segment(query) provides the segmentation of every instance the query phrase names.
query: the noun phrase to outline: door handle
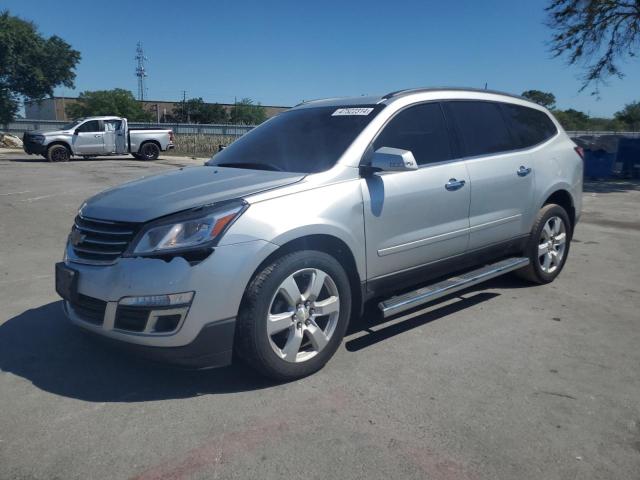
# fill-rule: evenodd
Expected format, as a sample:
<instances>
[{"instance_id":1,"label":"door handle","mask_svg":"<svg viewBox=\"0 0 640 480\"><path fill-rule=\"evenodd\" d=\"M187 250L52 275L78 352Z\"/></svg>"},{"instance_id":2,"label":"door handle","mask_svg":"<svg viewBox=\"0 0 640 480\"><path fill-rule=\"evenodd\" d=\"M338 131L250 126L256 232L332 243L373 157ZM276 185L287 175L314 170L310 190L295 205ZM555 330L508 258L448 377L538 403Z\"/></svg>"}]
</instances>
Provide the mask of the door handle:
<instances>
[{"instance_id":1,"label":"door handle","mask_svg":"<svg viewBox=\"0 0 640 480\"><path fill-rule=\"evenodd\" d=\"M521 177L525 177L526 176L530 173L532 169L530 167L520 166L518 170L517 171L517 175Z\"/></svg>"},{"instance_id":2,"label":"door handle","mask_svg":"<svg viewBox=\"0 0 640 480\"><path fill-rule=\"evenodd\" d=\"M451 178L445 185L446 190L450 191L454 191L459 189L463 187L466 183L465 180L459 180L459 181L454 178Z\"/></svg>"},{"instance_id":3,"label":"door handle","mask_svg":"<svg viewBox=\"0 0 640 480\"><path fill-rule=\"evenodd\" d=\"M95 138L99 138L102 137L102 134L95 134L94 136Z\"/></svg>"}]
</instances>

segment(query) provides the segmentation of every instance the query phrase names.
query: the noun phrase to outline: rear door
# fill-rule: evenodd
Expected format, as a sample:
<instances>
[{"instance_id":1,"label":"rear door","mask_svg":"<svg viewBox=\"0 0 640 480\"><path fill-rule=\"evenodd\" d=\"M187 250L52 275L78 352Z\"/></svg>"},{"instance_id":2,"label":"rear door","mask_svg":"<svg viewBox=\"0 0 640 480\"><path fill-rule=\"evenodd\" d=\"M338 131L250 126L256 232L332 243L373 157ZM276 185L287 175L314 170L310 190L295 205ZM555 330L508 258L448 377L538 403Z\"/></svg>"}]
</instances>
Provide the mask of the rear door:
<instances>
[{"instance_id":1,"label":"rear door","mask_svg":"<svg viewBox=\"0 0 640 480\"><path fill-rule=\"evenodd\" d=\"M488 101L462 100L446 102L446 112L453 120L464 151L466 165L472 185L469 218L470 226L469 249L472 250L510 240L527 233L530 228L529 220L534 190L534 181L535 173L531 165L531 156L529 152L520 148L510 131L505 120L500 103Z\"/></svg>"},{"instance_id":2,"label":"rear door","mask_svg":"<svg viewBox=\"0 0 640 480\"><path fill-rule=\"evenodd\" d=\"M76 155L98 155L104 153L104 131L100 121L96 120L88 120L76 128L72 141L73 145L73 150Z\"/></svg>"},{"instance_id":3,"label":"rear door","mask_svg":"<svg viewBox=\"0 0 640 480\"><path fill-rule=\"evenodd\" d=\"M104 147L105 153L112 154L121 154L126 152L126 145L124 131L124 122L120 119L104 120L105 131L104 134Z\"/></svg>"},{"instance_id":4,"label":"rear door","mask_svg":"<svg viewBox=\"0 0 640 480\"><path fill-rule=\"evenodd\" d=\"M471 186L464 161L455 156L446 126L441 106L437 101L408 107L396 114L382 130L373 143L373 152L383 146L411 150L419 167L417 170L402 172L379 172L364 178L361 182L363 195L366 239L367 276L370 281L390 274L407 270L465 252L468 242L469 210Z\"/></svg>"}]
</instances>

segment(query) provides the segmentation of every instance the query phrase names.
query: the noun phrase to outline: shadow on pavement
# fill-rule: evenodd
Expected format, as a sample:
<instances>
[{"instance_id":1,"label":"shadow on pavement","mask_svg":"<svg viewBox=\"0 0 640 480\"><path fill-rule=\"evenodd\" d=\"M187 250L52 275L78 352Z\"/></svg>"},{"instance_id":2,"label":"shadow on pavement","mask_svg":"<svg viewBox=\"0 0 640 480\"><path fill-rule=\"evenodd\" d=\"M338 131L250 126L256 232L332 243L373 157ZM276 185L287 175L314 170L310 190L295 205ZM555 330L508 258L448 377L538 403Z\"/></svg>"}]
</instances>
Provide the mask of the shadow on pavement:
<instances>
[{"instance_id":1,"label":"shadow on pavement","mask_svg":"<svg viewBox=\"0 0 640 480\"><path fill-rule=\"evenodd\" d=\"M137 159L131 156L103 156L101 157L90 157L86 158L80 157L75 157L71 158L68 162L60 162L63 163L93 162L127 160L133 161ZM3 160L18 163L52 163L43 157L36 155L25 158L3 158ZM159 160L163 158L160 156Z\"/></svg>"},{"instance_id":2,"label":"shadow on pavement","mask_svg":"<svg viewBox=\"0 0 640 480\"><path fill-rule=\"evenodd\" d=\"M194 397L203 394L220 394L261 389L274 385L242 365L210 370L194 371L180 370L147 362L103 344L69 323L63 315L61 302L54 302L26 311L0 325L0 370L25 378L41 389L59 395L94 402L133 402Z\"/></svg>"},{"instance_id":3,"label":"shadow on pavement","mask_svg":"<svg viewBox=\"0 0 640 480\"><path fill-rule=\"evenodd\" d=\"M420 315L414 315L421 309L434 306L432 304L419 307L403 315L390 318L388 322L400 321L383 327L385 321L374 304L368 308L363 317L370 325L352 325L348 334L355 334L361 331L366 331L367 333L345 342L345 346L348 351L355 352L363 349L390 338L462 310L499 296L498 293L480 292L470 297L462 297L456 302L448 304ZM371 325L372 320L377 320L376 324L382 326L372 330ZM453 296L442 299L442 301L449 299Z\"/></svg>"},{"instance_id":4,"label":"shadow on pavement","mask_svg":"<svg viewBox=\"0 0 640 480\"><path fill-rule=\"evenodd\" d=\"M69 323L63 315L61 301L56 301L24 312L0 325L0 371L14 374L28 380L40 389L62 396L95 402L139 402L153 400L188 398L206 394L221 394L257 390L274 386L273 382L263 378L239 362L224 368L198 371L177 369L164 365L152 363L107 345ZM345 341L347 351L354 352L446 316L494 298L500 293L473 290L497 288L509 289L530 286L509 276L504 276L442 299L440 303L458 297L458 301L435 308L432 303L427 312L421 313L422 306L385 322L373 301L367 305L364 316L350 325L347 335L352 337L362 331L367 333Z\"/></svg>"},{"instance_id":5,"label":"shadow on pavement","mask_svg":"<svg viewBox=\"0 0 640 480\"><path fill-rule=\"evenodd\" d=\"M640 190L640 180L622 179L607 179L609 180L591 181L584 181L583 190L586 193L618 193L636 190Z\"/></svg>"}]
</instances>

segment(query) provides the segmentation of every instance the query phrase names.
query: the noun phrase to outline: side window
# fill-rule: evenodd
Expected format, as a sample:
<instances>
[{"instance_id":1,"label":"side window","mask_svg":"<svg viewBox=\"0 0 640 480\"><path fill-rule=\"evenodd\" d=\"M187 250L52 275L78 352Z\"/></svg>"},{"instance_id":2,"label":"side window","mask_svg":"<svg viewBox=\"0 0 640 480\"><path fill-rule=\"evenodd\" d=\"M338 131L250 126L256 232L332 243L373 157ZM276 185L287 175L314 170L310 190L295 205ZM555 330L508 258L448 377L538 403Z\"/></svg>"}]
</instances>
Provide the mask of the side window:
<instances>
[{"instance_id":1,"label":"side window","mask_svg":"<svg viewBox=\"0 0 640 480\"><path fill-rule=\"evenodd\" d=\"M117 131L121 129L122 120L105 120L104 123L105 127L105 131L109 132L110 131Z\"/></svg>"},{"instance_id":2,"label":"side window","mask_svg":"<svg viewBox=\"0 0 640 480\"><path fill-rule=\"evenodd\" d=\"M452 101L447 103L448 107L458 128L468 156L485 155L519 148L513 141L508 130L498 103L485 101Z\"/></svg>"},{"instance_id":3,"label":"side window","mask_svg":"<svg viewBox=\"0 0 640 480\"><path fill-rule=\"evenodd\" d=\"M101 132L100 128L100 124L99 121L95 120L93 121L88 121L83 124L79 127L78 127L77 131L82 133L86 133Z\"/></svg>"},{"instance_id":4,"label":"side window","mask_svg":"<svg viewBox=\"0 0 640 480\"><path fill-rule=\"evenodd\" d=\"M418 164L422 165L452 159L452 154L447 131L442 111L439 103L426 103L405 109L392 118L374 142L374 150L383 147L390 147L410 150Z\"/></svg>"},{"instance_id":5,"label":"side window","mask_svg":"<svg viewBox=\"0 0 640 480\"><path fill-rule=\"evenodd\" d=\"M544 112L523 106L504 103L502 107L507 122L515 139L518 144L519 148L527 148L543 142L554 136L557 132L556 126Z\"/></svg>"}]
</instances>

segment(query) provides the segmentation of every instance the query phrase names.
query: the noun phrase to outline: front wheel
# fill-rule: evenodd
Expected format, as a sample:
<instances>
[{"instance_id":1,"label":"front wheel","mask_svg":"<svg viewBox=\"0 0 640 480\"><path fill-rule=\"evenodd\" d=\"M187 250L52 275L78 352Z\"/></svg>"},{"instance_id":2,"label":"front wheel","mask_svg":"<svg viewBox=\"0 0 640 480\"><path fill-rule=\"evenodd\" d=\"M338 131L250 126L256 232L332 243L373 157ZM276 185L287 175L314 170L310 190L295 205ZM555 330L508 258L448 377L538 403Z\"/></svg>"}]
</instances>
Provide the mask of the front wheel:
<instances>
[{"instance_id":1,"label":"front wheel","mask_svg":"<svg viewBox=\"0 0 640 480\"><path fill-rule=\"evenodd\" d=\"M247 288L237 320L236 339L236 350L241 359L263 374L278 381L288 381L306 376L322 368L339 347L347 327L351 309L351 293L348 277L338 261L324 252L307 250L290 253L275 260L257 273Z\"/></svg>"},{"instance_id":2,"label":"front wheel","mask_svg":"<svg viewBox=\"0 0 640 480\"><path fill-rule=\"evenodd\" d=\"M564 208L555 204L548 204L541 209L535 221L525 253L529 258L530 264L517 272L522 278L540 284L550 283L558 276L565 264L569 251L572 234L570 218Z\"/></svg>"},{"instance_id":3,"label":"front wheel","mask_svg":"<svg viewBox=\"0 0 640 480\"><path fill-rule=\"evenodd\" d=\"M48 148L46 157L49 162L65 162L69 161L71 155L69 150L65 145L56 144Z\"/></svg>"}]
</instances>

